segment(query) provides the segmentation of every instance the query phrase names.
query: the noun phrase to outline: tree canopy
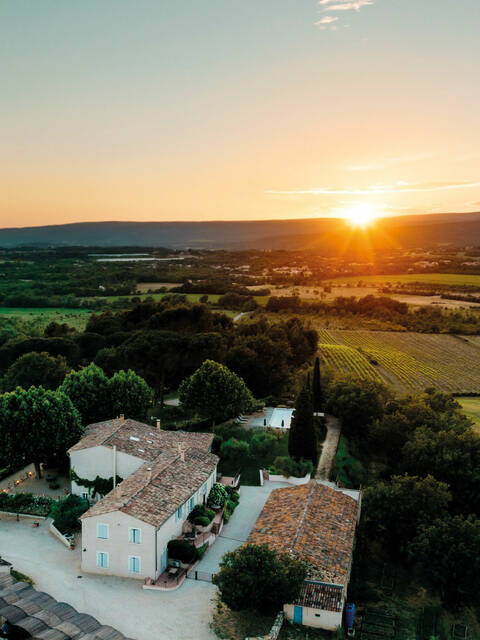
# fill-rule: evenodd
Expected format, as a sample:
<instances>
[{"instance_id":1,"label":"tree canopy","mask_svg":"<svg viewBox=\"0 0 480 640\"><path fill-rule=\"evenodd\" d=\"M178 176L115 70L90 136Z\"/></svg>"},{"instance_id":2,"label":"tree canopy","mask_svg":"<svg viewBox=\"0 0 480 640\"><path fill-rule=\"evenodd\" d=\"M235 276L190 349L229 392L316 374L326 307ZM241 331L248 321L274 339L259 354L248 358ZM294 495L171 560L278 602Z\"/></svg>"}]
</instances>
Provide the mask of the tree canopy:
<instances>
[{"instance_id":1,"label":"tree canopy","mask_svg":"<svg viewBox=\"0 0 480 640\"><path fill-rule=\"evenodd\" d=\"M298 396L295 405L295 409L292 416L289 433L288 448L290 456L298 461L300 459L311 460L315 466L318 461L318 448L315 428L313 414L313 406L311 392L307 387L304 387Z\"/></svg>"},{"instance_id":2,"label":"tree canopy","mask_svg":"<svg viewBox=\"0 0 480 640\"><path fill-rule=\"evenodd\" d=\"M55 389L62 383L70 368L64 356L60 355L55 357L46 352L31 352L22 355L9 367L2 381L2 386L4 391L9 391L19 387L27 389L31 386L42 386L46 389Z\"/></svg>"},{"instance_id":3,"label":"tree canopy","mask_svg":"<svg viewBox=\"0 0 480 640\"><path fill-rule=\"evenodd\" d=\"M252 395L242 379L231 371L225 366L211 360L206 360L198 370L181 384L179 388L179 397L182 404L187 410L197 413L215 422L234 417L248 410L252 407L254 400Z\"/></svg>"},{"instance_id":4,"label":"tree canopy","mask_svg":"<svg viewBox=\"0 0 480 640\"><path fill-rule=\"evenodd\" d=\"M66 450L78 441L82 433L82 427L79 414L68 397L60 391L45 390L41 387L31 387L27 390L19 388L0 396L0 448L5 459L13 466L19 466L33 462L36 466L37 474L40 475L40 463L54 461L58 464L65 462Z\"/></svg>"},{"instance_id":5,"label":"tree canopy","mask_svg":"<svg viewBox=\"0 0 480 640\"><path fill-rule=\"evenodd\" d=\"M111 404L109 394L108 379L101 368L92 363L79 371L72 372L67 375L59 390L66 394L70 399L80 414L82 421L85 426L89 424L97 422L113 417L111 414Z\"/></svg>"},{"instance_id":6,"label":"tree canopy","mask_svg":"<svg viewBox=\"0 0 480 640\"><path fill-rule=\"evenodd\" d=\"M289 555L277 553L266 545L256 545L248 544L224 555L220 563L220 570L213 578L213 582L218 586L222 601L235 611L239 610L252 609L267 613L276 613L284 604L293 602L298 595L307 573L306 565L297 559Z\"/></svg>"}]
</instances>

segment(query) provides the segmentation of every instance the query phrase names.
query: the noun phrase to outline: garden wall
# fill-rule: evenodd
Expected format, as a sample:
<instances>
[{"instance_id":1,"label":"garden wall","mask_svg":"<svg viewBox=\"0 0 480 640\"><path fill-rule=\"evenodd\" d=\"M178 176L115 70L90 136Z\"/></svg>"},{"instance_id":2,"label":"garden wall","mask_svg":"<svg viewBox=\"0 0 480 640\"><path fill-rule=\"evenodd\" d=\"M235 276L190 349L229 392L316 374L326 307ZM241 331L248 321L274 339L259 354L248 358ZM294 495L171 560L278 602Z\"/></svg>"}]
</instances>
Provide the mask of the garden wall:
<instances>
[{"instance_id":1,"label":"garden wall","mask_svg":"<svg viewBox=\"0 0 480 640\"><path fill-rule=\"evenodd\" d=\"M68 548L71 549L71 545L70 541L66 539L60 531L54 526L53 521L49 523L49 531L63 544Z\"/></svg>"}]
</instances>

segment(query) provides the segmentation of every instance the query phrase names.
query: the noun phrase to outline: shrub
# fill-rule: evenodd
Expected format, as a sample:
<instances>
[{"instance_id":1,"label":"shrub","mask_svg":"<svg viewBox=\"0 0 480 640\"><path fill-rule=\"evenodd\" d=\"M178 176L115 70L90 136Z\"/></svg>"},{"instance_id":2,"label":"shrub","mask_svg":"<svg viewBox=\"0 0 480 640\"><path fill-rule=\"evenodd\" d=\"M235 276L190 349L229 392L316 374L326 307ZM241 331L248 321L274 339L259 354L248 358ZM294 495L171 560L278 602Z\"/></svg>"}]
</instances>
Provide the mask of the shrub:
<instances>
[{"instance_id":1,"label":"shrub","mask_svg":"<svg viewBox=\"0 0 480 640\"><path fill-rule=\"evenodd\" d=\"M202 546L197 549L197 555L199 560L201 560L205 554L208 548L208 543L204 543Z\"/></svg>"},{"instance_id":2,"label":"shrub","mask_svg":"<svg viewBox=\"0 0 480 640\"><path fill-rule=\"evenodd\" d=\"M271 468L271 473L282 475L286 477L303 477L307 474L313 472L313 463L309 460L302 460L296 461L289 456L275 457L275 459Z\"/></svg>"},{"instance_id":3,"label":"shrub","mask_svg":"<svg viewBox=\"0 0 480 640\"><path fill-rule=\"evenodd\" d=\"M215 516L215 512L211 509L208 508L203 505L196 505L192 510L188 516L189 521L195 524L199 524L202 526L206 526L212 521ZM203 518L207 520L206 524L204 524L197 522L198 518Z\"/></svg>"},{"instance_id":4,"label":"shrub","mask_svg":"<svg viewBox=\"0 0 480 640\"><path fill-rule=\"evenodd\" d=\"M41 516L48 516L51 510L54 500L50 498L33 496L32 494L14 494L0 493L0 511L4 511L14 513L22 513Z\"/></svg>"},{"instance_id":5,"label":"shrub","mask_svg":"<svg viewBox=\"0 0 480 640\"><path fill-rule=\"evenodd\" d=\"M54 526L63 534L69 534L73 533L80 528L79 517L89 509L89 501L76 495L68 495L65 499L57 501L53 504L50 516L52 517Z\"/></svg>"},{"instance_id":6,"label":"shrub","mask_svg":"<svg viewBox=\"0 0 480 640\"><path fill-rule=\"evenodd\" d=\"M205 527L209 525L211 521L207 516L198 516L193 520L193 524Z\"/></svg>"},{"instance_id":7,"label":"shrub","mask_svg":"<svg viewBox=\"0 0 480 640\"><path fill-rule=\"evenodd\" d=\"M226 486L225 488L227 492L228 496L228 499L235 503L235 506L240 501L240 497L239 493L235 490L235 488L230 486Z\"/></svg>"},{"instance_id":8,"label":"shrub","mask_svg":"<svg viewBox=\"0 0 480 640\"><path fill-rule=\"evenodd\" d=\"M221 508L223 507L228 497L228 493L223 485L219 483L215 483L210 491L207 502L208 506L218 506Z\"/></svg>"},{"instance_id":9,"label":"shrub","mask_svg":"<svg viewBox=\"0 0 480 640\"><path fill-rule=\"evenodd\" d=\"M178 560L185 564L192 564L198 558L198 553L194 544L186 540L171 539L168 543L168 555L170 558Z\"/></svg>"}]
</instances>

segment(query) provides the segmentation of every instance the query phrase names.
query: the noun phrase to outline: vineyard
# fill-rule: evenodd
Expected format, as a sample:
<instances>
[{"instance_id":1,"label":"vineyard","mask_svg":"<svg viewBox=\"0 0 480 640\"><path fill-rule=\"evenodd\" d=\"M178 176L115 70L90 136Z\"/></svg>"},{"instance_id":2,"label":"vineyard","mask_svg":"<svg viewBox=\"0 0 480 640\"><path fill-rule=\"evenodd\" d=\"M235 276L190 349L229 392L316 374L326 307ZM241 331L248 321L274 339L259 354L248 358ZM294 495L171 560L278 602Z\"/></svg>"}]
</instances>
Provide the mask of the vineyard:
<instances>
[{"instance_id":1,"label":"vineyard","mask_svg":"<svg viewBox=\"0 0 480 640\"><path fill-rule=\"evenodd\" d=\"M382 380L400 392L418 391L431 386L447 392L460 393L480 392L480 341L464 338L460 336L357 330L331 330L321 329L319 333L319 354L326 365L340 372L347 373L367 379Z\"/></svg>"}]
</instances>

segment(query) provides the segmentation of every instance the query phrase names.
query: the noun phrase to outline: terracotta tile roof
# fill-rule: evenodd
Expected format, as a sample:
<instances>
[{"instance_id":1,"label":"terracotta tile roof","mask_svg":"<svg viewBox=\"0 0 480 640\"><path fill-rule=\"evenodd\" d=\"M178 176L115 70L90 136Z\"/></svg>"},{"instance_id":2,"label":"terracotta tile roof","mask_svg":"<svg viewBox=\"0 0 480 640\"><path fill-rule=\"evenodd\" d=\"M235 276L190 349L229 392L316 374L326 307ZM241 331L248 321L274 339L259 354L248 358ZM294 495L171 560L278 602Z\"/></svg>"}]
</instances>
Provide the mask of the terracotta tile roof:
<instances>
[{"instance_id":1,"label":"terracotta tile roof","mask_svg":"<svg viewBox=\"0 0 480 640\"><path fill-rule=\"evenodd\" d=\"M343 587L338 585L323 583L305 581L298 597L294 604L312 608L335 612L342 612L343 608Z\"/></svg>"},{"instance_id":2,"label":"terracotta tile roof","mask_svg":"<svg viewBox=\"0 0 480 640\"><path fill-rule=\"evenodd\" d=\"M353 498L339 491L313 481L304 485L273 490L270 495L248 539L249 544L266 544L282 553L291 553L309 565L309 577L314 580L347 586L354 543L357 516L359 505Z\"/></svg>"},{"instance_id":3,"label":"terracotta tile roof","mask_svg":"<svg viewBox=\"0 0 480 640\"><path fill-rule=\"evenodd\" d=\"M209 452L213 439L213 434L158 430L151 426L132 419L116 418L108 421L92 424L87 427L84 437L77 443L69 449L68 453L97 446L116 447L118 451L134 456L147 461L153 461L163 449L173 447L178 448L179 443L185 446L192 446Z\"/></svg>"},{"instance_id":4,"label":"terracotta tile roof","mask_svg":"<svg viewBox=\"0 0 480 640\"><path fill-rule=\"evenodd\" d=\"M83 515L82 519L116 511L120 511L158 528L169 517L204 484L215 469L218 462L218 457L206 451L192 447L182 452L173 448L167 448L152 462L145 463Z\"/></svg>"}]
</instances>

